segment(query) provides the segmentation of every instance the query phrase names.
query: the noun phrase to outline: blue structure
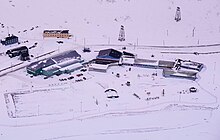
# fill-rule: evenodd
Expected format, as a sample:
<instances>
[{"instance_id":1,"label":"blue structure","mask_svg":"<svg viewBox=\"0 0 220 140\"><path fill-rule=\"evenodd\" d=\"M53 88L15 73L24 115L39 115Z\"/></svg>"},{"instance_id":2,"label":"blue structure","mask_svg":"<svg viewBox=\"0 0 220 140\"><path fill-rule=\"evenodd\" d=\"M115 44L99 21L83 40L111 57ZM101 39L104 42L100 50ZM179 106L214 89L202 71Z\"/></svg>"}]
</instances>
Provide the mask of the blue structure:
<instances>
[{"instance_id":1,"label":"blue structure","mask_svg":"<svg viewBox=\"0 0 220 140\"><path fill-rule=\"evenodd\" d=\"M9 36L4 39L1 40L2 45L9 45L13 44L18 43L18 37L13 35L11 36Z\"/></svg>"},{"instance_id":2,"label":"blue structure","mask_svg":"<svg viewBox=\"0 0 220 140\"><path fill-rule=\"evenodd\" d=\"M98 56L97 56L95 61L97 62L95 63L102 64L107 64L119 62L120 58L121 58L122 54L121 52L113 49L106 49L104 50L100 50Z\"/></svg>"}]
</instances>

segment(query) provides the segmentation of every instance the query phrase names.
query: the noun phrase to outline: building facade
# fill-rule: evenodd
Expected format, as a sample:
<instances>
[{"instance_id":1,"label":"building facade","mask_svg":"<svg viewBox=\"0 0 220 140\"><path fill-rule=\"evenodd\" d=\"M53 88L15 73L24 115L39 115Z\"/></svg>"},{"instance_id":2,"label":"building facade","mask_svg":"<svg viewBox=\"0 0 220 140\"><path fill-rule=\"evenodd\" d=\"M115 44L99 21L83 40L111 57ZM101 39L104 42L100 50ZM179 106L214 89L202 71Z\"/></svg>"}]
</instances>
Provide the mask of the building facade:
<instances>
[{"instance_id":1,"label":"building facade","mask_svg":"<svg viewBox=\"0 0 220 140\"><path fill-rule=\"evenodd\" d=\"M69 30L44 30L43 35L44 38L48 37L59 38L69 38L72 36L69 34Z\"/></svg>"},{"instance_id":2,"label":"building facade","mask_svg":"<svg viewBox=\"0 0 220 140\"><path fill-rule=\"evenodd\" d=\"M2 45L6 45L4 46L11 45L17 43L18 43L18 37L13 35L11 36L9 36L4 39L1 40Z\"/></svg>"}]
</instances>

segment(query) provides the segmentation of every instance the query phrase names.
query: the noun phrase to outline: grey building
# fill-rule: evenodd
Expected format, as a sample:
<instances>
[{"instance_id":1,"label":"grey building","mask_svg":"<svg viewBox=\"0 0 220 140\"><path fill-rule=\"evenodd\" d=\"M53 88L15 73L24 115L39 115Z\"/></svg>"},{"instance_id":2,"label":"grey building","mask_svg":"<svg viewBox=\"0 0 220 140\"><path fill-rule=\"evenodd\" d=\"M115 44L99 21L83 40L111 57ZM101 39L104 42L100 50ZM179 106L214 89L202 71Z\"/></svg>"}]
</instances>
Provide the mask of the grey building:
<instances>
[{"instance_id":1,"label":"grey building","mask_svg":"<svg viewBox=\"0 0 220 140\"><path fill-rule=\"evenodd\" d=\"M190 71L180 70L176 70L178 71L171 69L163 69L163 76L166 77L174 77L186 79L195 80L197 79L197 72Z\"/></svg>"}]
</instances>

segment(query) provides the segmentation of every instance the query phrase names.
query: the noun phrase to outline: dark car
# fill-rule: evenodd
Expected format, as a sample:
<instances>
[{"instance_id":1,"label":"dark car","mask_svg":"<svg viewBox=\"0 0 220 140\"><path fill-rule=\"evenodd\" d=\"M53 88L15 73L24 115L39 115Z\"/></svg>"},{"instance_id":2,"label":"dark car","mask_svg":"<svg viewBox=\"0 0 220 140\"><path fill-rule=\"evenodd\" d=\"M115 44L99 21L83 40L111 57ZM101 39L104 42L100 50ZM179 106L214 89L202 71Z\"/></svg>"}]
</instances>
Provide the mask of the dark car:
<instances>
[{"instance_id":1,"label":"dark car","mask_svg":"<svg viewBox=\"0 0 220 140\"><path fill-rule=\"evenodd\" d=\"M63 44L65 42L61 41L57 41L58 44Z\"/></svg>"},{"instance_id":2,"label":"dark car","mask_svg":"<svg viewBox=\"0 0 220 140\"><path fill-rule=\"evenodd\" d=\"M91 52L90 48L88 48L84 47L83 52Z\"/></svg>"}]
</instances>

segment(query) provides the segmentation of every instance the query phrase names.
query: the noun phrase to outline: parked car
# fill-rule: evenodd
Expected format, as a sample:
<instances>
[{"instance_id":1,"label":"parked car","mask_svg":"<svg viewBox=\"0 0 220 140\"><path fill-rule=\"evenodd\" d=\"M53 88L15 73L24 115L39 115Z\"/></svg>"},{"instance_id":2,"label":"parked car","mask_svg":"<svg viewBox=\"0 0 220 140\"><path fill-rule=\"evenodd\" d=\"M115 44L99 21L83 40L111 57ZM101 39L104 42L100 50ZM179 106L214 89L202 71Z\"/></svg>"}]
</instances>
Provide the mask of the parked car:
<instances>
[{"instance_id":1,"label":"parked car","mask_svg":"<svg viewBox=\"0 0 220 140\"><path fill-rule=\"evenodd\" d=\"M81 73L76 75L78 77L83 76L83 74Z\"/></svg>"},{"instance_id":2,"label":"parked car","mask_svg":"<svg viewBox=\"0 0 220 140\"><path fill-rule=\"evenodd\" d=\"M90 48L88 48L84 47L83 52L91 52Z\"/></svg>"}]
</instances>

